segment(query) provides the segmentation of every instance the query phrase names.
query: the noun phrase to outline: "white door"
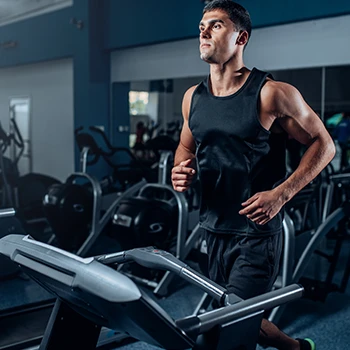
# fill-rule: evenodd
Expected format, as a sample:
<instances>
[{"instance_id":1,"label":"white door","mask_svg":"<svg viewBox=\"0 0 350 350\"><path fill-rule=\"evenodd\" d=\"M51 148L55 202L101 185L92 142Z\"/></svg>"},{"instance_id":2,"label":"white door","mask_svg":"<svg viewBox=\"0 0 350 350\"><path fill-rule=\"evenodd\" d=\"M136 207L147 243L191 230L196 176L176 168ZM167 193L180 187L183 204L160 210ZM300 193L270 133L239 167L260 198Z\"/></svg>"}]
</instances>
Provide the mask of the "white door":
<instances>
[{"instance_id":1,"label":"white door","mask_svg":"<svg viewBox=\"0 0 350 350\"><path fill-rule=\"evenodd\" d=\"M18 169L21 176L32 172L31 138L30 137L30 98L28 97L20 98L10 98L10 132L15 138L19 144L12 142L11 151L11 159L17 162Z\"/></svg>"}]
</instances>

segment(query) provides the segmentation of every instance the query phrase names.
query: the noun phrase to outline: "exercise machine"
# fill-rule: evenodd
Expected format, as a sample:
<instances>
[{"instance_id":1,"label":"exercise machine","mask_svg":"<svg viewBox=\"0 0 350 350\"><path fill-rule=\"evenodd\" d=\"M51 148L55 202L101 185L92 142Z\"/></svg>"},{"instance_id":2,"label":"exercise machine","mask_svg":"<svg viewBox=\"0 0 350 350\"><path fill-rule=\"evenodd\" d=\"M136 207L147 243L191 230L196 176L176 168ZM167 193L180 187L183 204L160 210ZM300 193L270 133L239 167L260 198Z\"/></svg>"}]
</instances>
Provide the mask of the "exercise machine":
<instances>
[{"instance_id":1,"label":"exercise machine","mask_svg":"<svg viewBox=\"0 0 350 350\"><path fill-rule=\"evenodd\" d=\"M170 250L178 259L185 260L198 241L201 234L201 230L198 224L198 210L189 211L188 204L184 194L176 191L169 185L147 183L139 189L137 196L125 198L116 209L113 219L113 230L110 230L109 235L117 240L123 250L151 245L164 250ZM158 271L146 270L135 266L136 272L131 268L131 273L130 277L153 288L156 295L165 297L169 292L169 287L174 275L169 271L164 272Z\"/></svg>"},{"instance_id":2,"label":"exercise machine","mask_svg":"<svg viewBox=\"0 0 350 350\"><path fill-rule=\"evenodd\" d=\"M47 241L51 235L43 210L42 200L48 188L52 185L61 183L58 180L50 176L36 173L30 173L23 175L19 174L18 167L18 163L24 151L24 143L22 136L14 118L10 118L10 123L12 132L7 134L0 124L0 162L1 178L0 176L2 197L1 208L15 208L22 219L22 224L27 232L39 239ZM4 156L10 146L16 147L15 158L11 159Z\"/></svg>"},{"instance_id":3,"label":"exercise machine","mask_svg":"<svg viewBox=\"0 0 350 350\"><path fill-rule=\"evenodd\" d=\"M0 349L13 350L26 348L37 345L42 339L46 326L55 303L54 295L48 293L27 276L23 270L7 256L0 254L0 278L2 285L2 301L0 311L0 326L2 330L2 335L0 339ZM10 234L19 234L26 235L17 214L13 208L0 210L0 238ZM98 347L103 347L108 344L122 341L127 335L111 331L103 327L98 340ZM93 241L89 240L86 245L81 247L79 253L84 254L84 247L89 247L89 241L92 245Z\"/></svg>"},{"instance_id":4,"label":"exercise machine","mask_svg":"<svg viewBox=\"0 0 350 350\"><path fill-rule=\"evenodd\" d=\"M0 209L0 229L1 227L0 237L2 237L12 233L22 234L26 234L19 220L14 219L15 215L15 210L11 208L9 209ZM8 258L4 256L0 256L0 281L14 276L19 272L19 268Z\"/></svg>"},{"instance_id":5,"label":"exercise machine","mask_svg":"<svg viewBox=\"0 0 350 350\"><path fill-rule=\"evenodd\" d=\"M121 201L136 194L145 183L145 180L140 181L123 192L117 194L113 193L107 196L103 196L101 185L97 178L86 173L73 173L67 179L63 185L57 186L52 186L44 198L43 202L47 219L53 230L57 244L61 248L76 253L81 256L87 254L103 231L111 221L116 209ZM84 186L78 181L86 181Z\"/></svg>"},{"instance_id":6,"label":"exercise machine","mask_svg":"<svg viewBox=\"0 0 350 350\"><path fill-rule=\"evenodd\" d=\"M147 246L151 246L171 252L180 260L185 260L189 255L192 249L196 247L201 236L201 230L198 224L199 208L195 203L197 199L194 188L186 194L175 191L169 183L169 170L172 163L172 153L164 150L161 154L159 168L158 183L147 183L141 187L136 196L126 198L117 206L113 219L113 228L109 231L109 235L117 240L123 250ZM131 266L127 265L127 269L131 270L129 276L139 282L147 285L154 289L154 294L165 297L169 292L169 287L174 275L169 272L146 269L136 265Z\"/></svg>"},{"instance_id":7,"label":"exercise machine","mask_svg":"<svg viewBox=\"0 0 350 350\"><path fill-rule=\"evenodd\" d=\"M1 291L0 324L1 330L0 345L0 349L23 349L28 347L38 341L38 324L43 324L47 323L55 301L54 297L48 293L23 273L16 263L4 255L0 255L0 275ZM13 208L0 210L0 238L9 234L27 234L24 229L21 221Z\"/></svg>"},{"instance_id":8,"label":"exercise machine","mask_svg":"<svg viewBox=\"0 0 350 350\"><path fill-rule=\"evenodd\" d=\"M97 164L101 158L108 165L111 171L111 175L105 176L101 182L106 191L123 191L132 185L144 179L149 182L157 182L157 172L144 164L136 158L132 152L128 148L112 146L103 130L94 126L90 126L87 133L82 126L75 130L75 139L80 152L80 172L85 173L89 172L87 168ZM102 140L102 146L96 141L95 136Z\"/></svg>"},{"instance_id":9,"label":"exercise machine","mask_svg":"<svg viewBox=\"0 0 350 350\"><path fill-rule=\"evenodd\" d=\"M68 251L75 252L79 255L84 255L92 248L102 233L111 222L116 207L126 198L135 195L146 182L141 176L139 182L123 180L118 182L123 184L122 188L115 187L116 175L121 171L118 167L123 165L115 166L110 159L118 152L132 158L130 151L122 148L112 148L104 132L97 127L90 127L90 131L100 135L104 141L106 150L100 148L91 133L84 132L82 127L75 131L76 140L81 153L80 172L72 173L64 183L52 185L48 190L43 199L44 213L56 237L49 242ZM109 166L113 167L113 174L100 180L95 176L87 172L87 168L97 163L102 157Z\"/></svg>"},{"instance_id":10,"label":"exercise machine","mask_svg":"<svg viewBox=\"0 0 350 350\"><path fill-rule=\"evenodd\" d=\"M234 294L229 294L221 287L193 270L169 253L152 248L143 248L83 259L75 255L32 239L28 236L18 235L8 235L0 240L0 252L13 260L32 278L58 298L39 350L67 349L74 347L95 350L101 328L104 327L125 333L134 338L167 349L218 349L222 350L255 349L264 310L301 298L304 289L296 284L243 301ZM131 279L108 266L132 261L150 268L157 268L169 270L211 295L220 304L220 308L198 315L193 315L175 320L152 299L147 296Z\"/></svg>"},{"instance_id":11,"label":"exercise machine","mask_svg":"<svg viewBox=\"0 0 350 350\"><path fill-rule=\"evenodd\" d=\"M282 257L280 274L276 281L274 288L278 289L292 283L301 283L305 288L305 296L313 300L325 301L328 294L335 291L344 292L348 282L350 274L350 253L348 254L347 263L345 267L342 279L339 286L334 284L333 280L342 246L345 240L350 238L347 229L350 213L350 205L348 193L350 186L350 174L338 174L329 176L328 185L324 198L323 208L320 225L313 230L302 232L296 236L293 222L287 213L285 218L283 228L284 248ZM320 275L313 279L304 275L308 266L314 257L320 257L325 259L329 264L325 280ZM282 306L273 310L268 318L275 323L278 323L283 311L284 307ZM326 253L324 243L330 239L335 239L335 245L332 254ZM303 235L307 236L307 240L301 243L300 240L303 239Z\"/></svg>"}]
</instances>

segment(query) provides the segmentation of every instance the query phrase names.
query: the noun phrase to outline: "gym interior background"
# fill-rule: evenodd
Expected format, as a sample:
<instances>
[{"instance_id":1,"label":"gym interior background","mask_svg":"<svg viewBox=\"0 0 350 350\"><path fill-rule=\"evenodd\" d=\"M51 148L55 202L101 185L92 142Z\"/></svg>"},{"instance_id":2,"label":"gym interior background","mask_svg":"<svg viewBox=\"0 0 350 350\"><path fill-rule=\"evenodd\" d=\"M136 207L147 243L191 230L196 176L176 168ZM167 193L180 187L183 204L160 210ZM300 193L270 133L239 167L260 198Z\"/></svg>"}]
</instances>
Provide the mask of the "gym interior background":
<instances>
[{"instance_id":1,"label":"gym interior background","mask_svg":"<svg viewBox=\"0 0 350 350\"><path fill-rule=\"evenodd\" d=\"M69 175L80 169L80 150L76 144L74 131L80 127L97 126L103 130L114 147L133 148L135 141L137 124L142 121L146 126L166 130L181 123L181 99L187 88L203 79L208 73L208 66L200 60L198 53L198 24L204 4L202 0L137 0L124 2L116 0L0 0L0 122L5 132L11 129L10 119L14 110L25 142L25 152L20 167L22 175L31 172L45 174L64 182ZM238 1L250 11L253 24L252 36L245 53L245 65L272 72L275 79L291 83L299 89L306 100L331 130L341 114L350 112L350 1L340 0L331 2L294 0L276 1L242 0ZM338 334L332 327L322 339L329 339L329 345L321 344L318 349L345 349L350 340L349 334ZM350 323L349 288L336 307L348 311L339 315L334 313L331 324ZM89 168L92 175L102 178L110 168L102 161ZM340 171L340 157L338 153L332 163L335 171ZM319 308L321 315L327 313L327 307L322 304ZM317 307L310 307L311 313L317 314ZM335 336L340 345L332 345ZM296 333L303 331L290 327Z\"/></svg>"}]
</instances>

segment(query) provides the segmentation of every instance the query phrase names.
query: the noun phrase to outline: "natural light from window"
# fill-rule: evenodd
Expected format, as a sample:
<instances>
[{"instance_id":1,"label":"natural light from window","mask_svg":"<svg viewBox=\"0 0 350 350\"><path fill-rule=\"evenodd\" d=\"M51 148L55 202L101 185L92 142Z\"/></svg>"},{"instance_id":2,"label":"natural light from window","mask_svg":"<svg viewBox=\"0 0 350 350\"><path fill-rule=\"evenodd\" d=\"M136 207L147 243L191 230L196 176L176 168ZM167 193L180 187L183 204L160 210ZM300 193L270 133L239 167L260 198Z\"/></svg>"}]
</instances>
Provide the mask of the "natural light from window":
<instances>
[{"instance_id":1,"label":"natural light from window","mask_svg":"<svg viewBox=\"0 0 350 350\"><path fill-rule=\"evenodd\" d=\"M147 107L149 100L149 94L148 92L140 91L131 91L130 90L129 95L130 115L143 115L147 114Z\"/></svg>"}]
</instances>

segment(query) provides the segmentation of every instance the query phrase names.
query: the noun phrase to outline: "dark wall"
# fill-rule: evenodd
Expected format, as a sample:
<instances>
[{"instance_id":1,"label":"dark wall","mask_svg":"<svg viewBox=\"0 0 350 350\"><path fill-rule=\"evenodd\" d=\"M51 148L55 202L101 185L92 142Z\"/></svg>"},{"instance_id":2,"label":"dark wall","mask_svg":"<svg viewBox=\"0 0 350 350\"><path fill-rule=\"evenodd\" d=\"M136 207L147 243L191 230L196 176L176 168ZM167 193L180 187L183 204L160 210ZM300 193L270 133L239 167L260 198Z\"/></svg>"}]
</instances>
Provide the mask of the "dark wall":
<instances>
[{"instance_id":1,"label":"dark wall","mask_svg":"<svg viewBox=\"0 0 350 350\"><path fill-rule=\"evenodd\" d=\"M106 35L106 47L110 49L131 46L135 46L159 42L183 39L195 36L198 32L198 26L202 10L204 5L200 0L181 0L173 1L151 0L143 1L145 0L126 1L121 4L121 1L109 1L110 10L108 12L108 27Z\"/></svg>"},{"instance_id":2,"label":"dark wall","mask_svg":"<svg viewBox=\"0 0 350 350\"><path fill-rule=\"evenodd\" d=\"M347 0L338 0L334 1L324 0L311 0L307 1L301 0L285 0L281 1L275 0L241 0L240 3L247 8L251 15L254 27L263 27L288 23L328 17L342 15L350 13L350 2Z\"/></svg>"},{"instance_id":3,"label":"dark wall","mask_svg":"<svg viewBox=\"0 0 350 350\"><path fill-rule=\"evenodd\" d=\"M198 25L204 5L200 0L180 0L172 1L150 0L135 0L122 3L118 1L110 1L107 15L105 45L107 49L113 49L150 44L160 42L185 39L198 36ZM300 0L285 0L281 1L275 0L242 0L238 2L247 8L251 15L253 24L255 28L340 15L350 13L350 1L346 0L331 1L327 0L314 0L310 1Z\"/></svg>"},{"instance_id":4,"label":"dark wall","mask_svg":"<svg viewBox=\"0 0 350 350\"><path fill-rule=\"evenodd\" d=\"M150 0L119 1L115 0L99 0L95 2L104 9L95 15L102 16L101 20L104 24L104 32L101 38L104 48L109 50L196 37L198 33L198 25L204 5L200 0L178 0L174 1ZM0 27L0 43L17 42L17 47L5 49L0 46L0 68L10 66L56 59L73 56L78 40L76 27L69 22L73 18L82 19L87 26L88 18L80 15L82 6L87 7L79 0L74 0L74 6ZM344 0L331 1L327 0L312 1L296 0L286 0L282 1L274 0L243 0L238 1L250 11L254 28L340 15L350 13L350 1Z\"/></svg>"},{"instance_id":5,"label":"dark wall","mask_svg":"<svg viewBox=\"0 0 350 350\"><path fill-rule=\"evenodd\" d=\"M11 24L0 27L0 43L14 42L17 43L15 47L6 49L2 47L0 49L0 67L12 66L56 59L67 57L71 57L73 53L73 38L74 28L70 23L70 19L72 15L72 8L70 7L64 9Z\"/></svg>"}]
</instances>

